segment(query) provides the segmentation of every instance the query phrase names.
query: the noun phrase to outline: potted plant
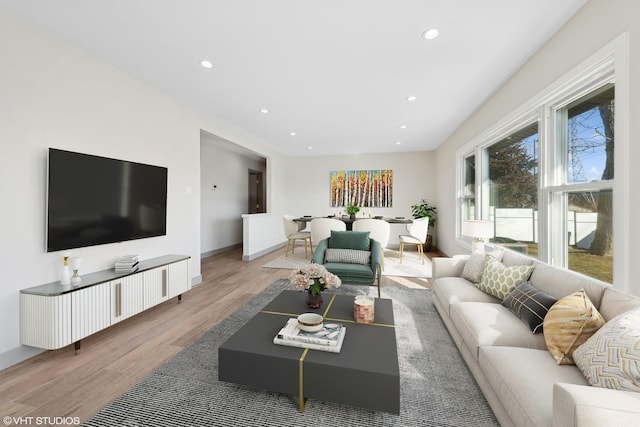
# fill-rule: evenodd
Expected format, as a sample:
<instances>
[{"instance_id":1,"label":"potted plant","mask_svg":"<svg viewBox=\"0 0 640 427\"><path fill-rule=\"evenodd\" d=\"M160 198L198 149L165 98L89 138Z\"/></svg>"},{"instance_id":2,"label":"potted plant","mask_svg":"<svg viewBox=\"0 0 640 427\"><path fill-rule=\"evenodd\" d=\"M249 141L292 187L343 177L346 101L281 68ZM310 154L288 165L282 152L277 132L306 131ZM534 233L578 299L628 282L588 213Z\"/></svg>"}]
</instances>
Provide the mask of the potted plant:
<instances>
[{"instance_id":1,"label":"potted plant","mask_svg":"<svg viewBox=\"0 0 640 427\"><path fill-rule=\"evenodd\" d=\"M359 212L360 208L356 205L353 203L349 203L347 206L346 211L349 215L351 219L355 219L356 214Z\"/></svg>"},{"instance_id":2,"label":"potted plant","mask_svg":"<svg viewBox=\"0 0 640 427\"><path fill-rule=\"evenodd\" d=\"M434 228L437 215L437 208L429 204L427 200L423 198L417 203L411 206L411 212L414 219L429 217L429 230L424 246L425 251L431 250L433 239L433 228Z\"/></svg>"}]
</instances>

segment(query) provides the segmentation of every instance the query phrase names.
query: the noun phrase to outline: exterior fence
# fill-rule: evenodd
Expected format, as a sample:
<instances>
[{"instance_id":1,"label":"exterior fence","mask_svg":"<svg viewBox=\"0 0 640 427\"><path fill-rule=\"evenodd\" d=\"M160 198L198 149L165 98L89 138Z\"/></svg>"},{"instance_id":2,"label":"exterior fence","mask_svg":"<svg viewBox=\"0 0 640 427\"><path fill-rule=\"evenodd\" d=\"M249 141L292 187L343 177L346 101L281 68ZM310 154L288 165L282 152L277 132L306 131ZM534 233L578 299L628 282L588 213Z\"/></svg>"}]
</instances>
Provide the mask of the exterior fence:
<instances>
[{"instance_id":1,"label":"exterior fence","mask_svg":"<svg viewBox=\"0 0 640 427\"><path fill-rule=\"evenodd\" d=\"M521 242L538 242L538 210L530 209L506 208L497 208L491 207L490 212L490 218L494 223L496 237L506 238ZM584 249L589 249L594 238L595 232L597 225L597 213L568 211L568 223L569 245Z\"/></svg>"}]
</instances>

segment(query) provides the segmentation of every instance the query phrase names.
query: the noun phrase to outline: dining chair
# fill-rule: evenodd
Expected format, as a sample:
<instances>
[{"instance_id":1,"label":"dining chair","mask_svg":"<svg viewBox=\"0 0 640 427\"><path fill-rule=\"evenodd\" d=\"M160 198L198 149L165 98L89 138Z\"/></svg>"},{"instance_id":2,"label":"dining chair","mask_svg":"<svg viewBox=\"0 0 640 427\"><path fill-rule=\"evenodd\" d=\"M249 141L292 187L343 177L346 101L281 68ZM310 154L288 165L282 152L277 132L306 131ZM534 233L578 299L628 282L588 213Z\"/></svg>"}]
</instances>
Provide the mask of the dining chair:
<instances>
[{"instance_id":1,"label":"dining chair","mask_svg":"<svg viewBox=\"0 0 640 427\"><path fill-rule=\"evenodd\" d=\"M307 224L303 222L297 222L293 220L296 217L289 215L284 215L283 219L285 234L287 238L287 243L285 256L288 256L289 248L291 248L292 255L294 253L297 240L304 240L305 258L308 258L307 245L307 239L311 248L311 253L313 253L313 249L310 231L303 231Z\"/></svg>"},{"instance_id":2,"label":"dining chair","mask_svg":"<svg viewBox=\"0 0 640 427\"><path fill-rule=\"evenodd\" d=\"M390 225L387 221L380 219L362 218L364 219L358 219L353 223L352 228L353 231L370 231L370 237L380 243L382 251L382 261L381 259L382 270L384 270L384 250L386 247L390 238Z\"/></svg>"},{"instance_id":3,"label":"dining chair","mask_svg":"<svg viewBox=\"0 0 640 427\"><path fill-rule=\"evenodd\" d=\"M406 228L409 234L399 235L399 240L400 244L399 249L399 255L400 263L402 263L403 255L404 245L408 244L417 246L418 254L423 265L424 263L424 255L423 246L428 232L429 220L428 216L414 220L411 224L407 224Z\"/></svg>"},{"instance_id":4,"label":"dining chair","mask_svg":"<svg viewBox=\"0 0 640 427\"><path fill-rule=\"evenodd\" d=\"M333 218L314 218L310 223L311 241L317 243L331 236L331 230L340 231L346 231L346 225L343 221Z\"/></svg>"}]
</instances>

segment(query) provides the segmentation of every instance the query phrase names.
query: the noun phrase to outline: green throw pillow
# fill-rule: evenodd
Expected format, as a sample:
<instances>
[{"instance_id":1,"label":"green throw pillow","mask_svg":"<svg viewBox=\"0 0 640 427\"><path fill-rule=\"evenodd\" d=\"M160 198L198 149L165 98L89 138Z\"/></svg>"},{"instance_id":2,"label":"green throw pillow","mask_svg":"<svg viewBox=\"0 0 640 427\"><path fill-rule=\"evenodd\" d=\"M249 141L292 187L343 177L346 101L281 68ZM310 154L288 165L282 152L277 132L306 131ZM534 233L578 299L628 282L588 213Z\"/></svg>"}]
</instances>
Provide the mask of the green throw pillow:
<instances>
[{"instance_id":1,"label":"green throw pillow","mask_svg":"<svg viewBox=\"0 0 640 427\"><path fill-rule=\"evenodd\" d=\"M331 248L350 249L368 251L370 250L370 231L363 232L357 231L338 231L332 230L330 238L329 237L328 247Z\"/></svg>"},{"instance_id":2,"label":"green throw pillow","mask_svg":"<svg viewBox=\"0 0 640 427\"><path fill-rule=\"evenodd\" d=\"M534 268L533 265L506 266L500 262L491 257L486 257L485 264L485 268L480 283L476 285L479 289L496 297L502 300L519 285L529 279Z\"/></svg>"}]
</instances>

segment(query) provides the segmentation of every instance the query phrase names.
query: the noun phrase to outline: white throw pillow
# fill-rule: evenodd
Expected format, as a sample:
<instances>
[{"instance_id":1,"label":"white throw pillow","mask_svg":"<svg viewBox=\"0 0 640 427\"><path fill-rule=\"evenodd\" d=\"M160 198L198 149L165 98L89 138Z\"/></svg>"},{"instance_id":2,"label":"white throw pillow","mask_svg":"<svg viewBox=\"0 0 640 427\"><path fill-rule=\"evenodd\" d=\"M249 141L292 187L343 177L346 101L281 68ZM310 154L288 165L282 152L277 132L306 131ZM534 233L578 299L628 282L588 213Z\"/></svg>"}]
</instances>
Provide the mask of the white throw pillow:
<instances>
[{"instance_id":1,"label":"white throw pillow","mask_svg":"<svg viewBox=\"0 0 640 427\"><path fill-rule=\"evenodd\" d=\"M633 309L612 319L603 326L591 337L574 351L573 356L575 364L580 368L590 385L603 388L640 392L640 309Z\"/></svg>"}]
</instances>

